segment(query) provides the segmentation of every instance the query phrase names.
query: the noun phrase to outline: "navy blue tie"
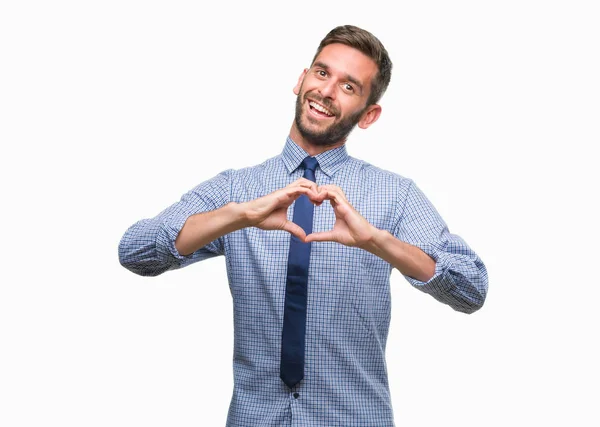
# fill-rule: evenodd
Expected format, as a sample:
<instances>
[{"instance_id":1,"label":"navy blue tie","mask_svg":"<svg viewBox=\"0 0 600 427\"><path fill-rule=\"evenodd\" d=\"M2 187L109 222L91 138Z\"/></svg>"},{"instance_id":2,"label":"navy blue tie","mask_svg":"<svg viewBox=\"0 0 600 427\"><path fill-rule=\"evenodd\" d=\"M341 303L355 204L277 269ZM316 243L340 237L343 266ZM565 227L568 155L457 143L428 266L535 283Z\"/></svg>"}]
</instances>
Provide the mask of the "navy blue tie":
<instances>
[{"instance_id":1,"label":"navy blue tie","mask_svg":"<svg viewBox=\"0 0 600 427\"><path fill-rule=\"evenodd\" d=\"M308 271L311 243L305 243L292 235L290 243L286 287L283 328L282 332L280 377L287 386L291 388L303 379L304 373L305 337L307 294ZM293 222L302 227L307 235L312 232L314 206L307 196L302 195L295 202L293 217ZM301 164L305 169L304 178L315 182L315 170L318 164L317 160L313 157L306 157Z\"/></svg>"}]
</instances>

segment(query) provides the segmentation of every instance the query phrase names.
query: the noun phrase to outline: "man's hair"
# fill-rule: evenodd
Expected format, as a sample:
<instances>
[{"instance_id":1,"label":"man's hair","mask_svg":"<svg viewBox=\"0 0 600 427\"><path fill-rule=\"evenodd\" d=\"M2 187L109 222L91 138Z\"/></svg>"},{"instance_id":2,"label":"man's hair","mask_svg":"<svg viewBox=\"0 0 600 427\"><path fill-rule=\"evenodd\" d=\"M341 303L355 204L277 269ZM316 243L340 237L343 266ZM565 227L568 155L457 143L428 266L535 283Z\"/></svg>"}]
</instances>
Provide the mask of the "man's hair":
<instances>
[{"instance_id":1,"label":"man's hair","mask_svg":"<svg viewBox=\"0 0 600 427\"><path fill-rule=\"evenodd\" d=\"M380 99L388 87L391 77L392 63L385 48L381 42L371 33L358 27L350 25L343 25L335 28L329 32L321 42L313 59L311 66L324 47L330 44L337 43L343 44L349 46L358 50L370 58L377 64L378 72L373 79L371 83L371 92L366 105L376 104Z\"/></svg>"}]
</instances>

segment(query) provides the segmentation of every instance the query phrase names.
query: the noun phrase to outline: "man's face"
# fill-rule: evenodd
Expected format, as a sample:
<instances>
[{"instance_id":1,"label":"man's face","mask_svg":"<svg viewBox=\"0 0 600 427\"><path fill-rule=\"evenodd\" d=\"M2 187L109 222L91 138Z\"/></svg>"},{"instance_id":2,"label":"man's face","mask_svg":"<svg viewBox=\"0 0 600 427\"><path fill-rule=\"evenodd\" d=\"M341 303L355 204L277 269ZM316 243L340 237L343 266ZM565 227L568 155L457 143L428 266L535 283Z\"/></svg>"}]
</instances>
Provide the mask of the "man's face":
<instances>
[{"instance_id":1,"label":"man's face","mask_svg":"<svg viewBox=\"0 0 600 427\"><path fill-rule=\"evenodd\" d=\"M294 90L297 97L295 119L296 126L303 138L314 145L325 146L332 145L345 140L357 123L361 126L362 121L373 107L365 105L371 89L371 82L377 71L377 66L374 61L359 51L346 45L336 43L324 47L315 60L311 68L303 72ZM362 127L368 127L369 123Z\"/></svg>"}]
</instances>

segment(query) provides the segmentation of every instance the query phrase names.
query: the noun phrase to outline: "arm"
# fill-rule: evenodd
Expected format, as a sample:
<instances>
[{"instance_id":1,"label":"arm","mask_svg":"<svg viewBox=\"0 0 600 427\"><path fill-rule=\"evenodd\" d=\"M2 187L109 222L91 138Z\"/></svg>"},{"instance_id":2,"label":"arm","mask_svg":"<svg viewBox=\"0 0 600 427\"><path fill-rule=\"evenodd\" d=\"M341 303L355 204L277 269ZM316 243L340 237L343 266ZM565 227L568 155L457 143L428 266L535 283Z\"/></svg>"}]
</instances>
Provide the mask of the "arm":
<instances>
[{"instance_id":1,"label":"arm","mask_svg":"<svg viewBox=\"0 0 600 427\"><path fill-rule=\"evenodd\" d=\"M398 220L394 234L375 228L350 205L341 189L336 186L322 186L319 190L326 193L325 199L330 200L336 216L336 222L332 231L310 234L305 241L335 241L346 245L359 247L380 257L399 270L411 284L458 311L472 313L482 306L487 290L487 273L484 265L474 252L458 237L449 233L445 224L433 207L421 192L411 183L404 204L397 209Z\"/></svg>"},{"instance_id":2,"label":"arm","mask_svg":"<svg viewBox=\"0 0 600 427\"><path fill-rule=\"evenodd\" d=\"M383 259L399 270L402 274L425 281L429 280L433 276L435 268L435 261L420 249L396 238L386 231L379 229L372 225L351 206L341 188L334 185L326 185L318 188L323 198L329 200L336 216L336 221L332 230L327 232L313 233L307 237L306 241L334 241L349 246L359 247Z\"/></svg>"},{"instance_id":3,"label":"arm","mask_svg":"<svg viewBox=\"0 0 600 427\"><path fill-rule=\"evenodd\" d=\"M401 272L405 276L424 282L429 281L435 274L436 261L419 248L398 239L388 232L384 230L378 229L370 225L370 236L368 240L360 246L361 248L370 252L386 261Z\"/></svg>"},{"instance_id":4,"label":"arm","mask_svg":"<svg viewBox=\"0 0 600 427\"><path fill-rule=\"evenodd\" d=\"M315 204L321 204L323 196L316 193L316 184L302 177L301 179L284 188L263 197L244 203L230 203L217 210L194 215L188 218L175 241L175 247L180 254L191 254L213 240L224 235L243 228L253 226L267 230L285 230L303 240L307 237L304 230L298 225L287 219L287 208L301 195L308 195Z\"/></svg>"},{"instance_id":5,"label":"arm","mask_svg":"<svg viewBox=\"0 0 600 427\"><path fill-rule=\"evenodd\" d=\"M179 253L174 243L187 218L198 213L212 211L221 208L230 202L230 187L231 171L226 171L200 184L182 196L180 200L164 210L155 217L141 220L132 225L122 236L119 246L119 259L121 264L130 271L143 276L155 276L169 270L183 267L199 261L223 254L223 240L216 238L207 243L192 254L183 255Z\"/></svg>"},{"instance_id":6,"label":"arm","mask_svg":"<svg viewBox=\"0 0 600 427\"><path fill-rule=\"evenodd\" d=\"M306 194L317 204L321 202L316 193L316 185L305 179L301 179L284 188L262 197L245 203L229 203L229 176L226 172L200 185L182 197L180 201L165 210L155 218L139 221L127 230L119 245L119 255L121 264L132 272L145 276L155 276L170 269L179 268L210 257L223 254L223 245L222 236L245 227L254 226L264 229L281 229L296 235L301 239L305 238L305 232L286 217L287 209L299 195Z\"/></svg>"},{"instance_id":7,"label":"arm","mask_svg":"<svg viewBox=\"0 0 600 427\"><path fill-rule=\"evenodd\" d=\"M394 232L394 236L417 247L434 259L436 263L434 276L428 282L407 276L407 280L416 288L431 295L439 301L452 307L454 310L470 314L482 307L487 293L488 285L488 277L486 267L482 261L460 236L450 233L446 224L432 204L415 184L411 182L403 205L398 213L398 220Z\"/></svg>"}]
</instances>

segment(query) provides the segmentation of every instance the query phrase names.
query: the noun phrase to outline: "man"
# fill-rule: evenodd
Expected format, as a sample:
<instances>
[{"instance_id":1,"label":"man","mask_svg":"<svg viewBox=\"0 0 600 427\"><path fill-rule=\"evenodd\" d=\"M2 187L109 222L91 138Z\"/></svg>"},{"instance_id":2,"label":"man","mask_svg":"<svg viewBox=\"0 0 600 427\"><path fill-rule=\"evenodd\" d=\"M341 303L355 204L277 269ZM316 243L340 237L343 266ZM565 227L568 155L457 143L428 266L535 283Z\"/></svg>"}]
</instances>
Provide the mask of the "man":
<instances>
[{"instance_id":1,"label":"man","mask_svg":"<svg viewBox=\"0 0 600 427\"><path fill-rule=\"evenodd\" d=\"M353 26L334 28L322 41L310 67L302 72L293 91L297 96L295 117L282 154L253 167L226 171L196 187L156 217L137 222L125 233L118 249L122 265L140 275L155 275L217 255L225 255L234 309L234 389L227 426L363 426L382 427L394 425L385 362L385 347L390 322L390 297L389 280L392 268L397 268L413 285L460 312L471 313L482 306L487 290L487 273L480 259L459 236L450 234L437 212L412 181L348 156L344 143L355 124L364 130L376 122L382 111L377 103L389 84L392 65L384 46L371 33Z\"/></svg>"}]
</instances>

